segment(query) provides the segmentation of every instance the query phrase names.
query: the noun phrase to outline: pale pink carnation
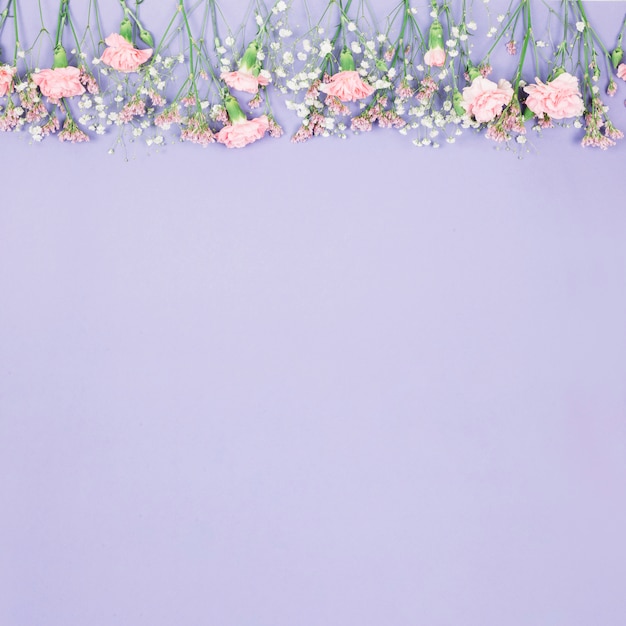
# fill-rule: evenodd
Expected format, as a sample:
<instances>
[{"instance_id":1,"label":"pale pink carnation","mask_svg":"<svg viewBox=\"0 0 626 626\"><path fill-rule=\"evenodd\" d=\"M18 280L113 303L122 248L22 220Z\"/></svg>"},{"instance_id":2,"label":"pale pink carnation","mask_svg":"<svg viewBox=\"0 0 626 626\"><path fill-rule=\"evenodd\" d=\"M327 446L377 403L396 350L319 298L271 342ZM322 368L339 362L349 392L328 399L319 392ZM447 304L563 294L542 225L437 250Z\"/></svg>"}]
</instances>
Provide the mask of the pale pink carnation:
<instances>
[{"instance_id":1,"label":"pale pink carnation","mask_svg":"<svg viewBox=\"0 0 626 626\"><path fill-rule=\"evenodd\" d=\"M337 73L331 76L328 81L319 86L319 90L330 96L335 96L343 102L354 101L368 97L375 91L375 88L369 85L362 80L357 71L351 70L345 70Z\"/></svg>"},{"instance_id":2,"label":"pale pink carnation","mask_svg":"<svg viewBox=\"0 0 626 626\"><path fill-rule=\"evenodd\" d=\"M141 50L134 47L133 44L117 33L113 33L104 40L108 47L105 49L101 57L101 61L116 70L122 72L135 72L144 63L149 60L153 52L151 48Z\"/></svg>"},{"instance_id":3,"label":"pale pink carnation","mask_svg":"<svg viewBox=\"0 0 626 626\"><path fill-rule=\"evenodd\" d=\"M617 70L617 74L618 78L619 78L626 81L626 63L622 63L618 66Z\"/></svg>"},{"instance_id":4,"label":"pale pink carnation","mask_svg":"<svg viewBox=\"0 0 626 626\"><path fill-rule=\"evenodd\" d=\"M231 72L224 72L219 76L226 83L229 88L239 91L255 94L258 92L259 87L266 87L269 83L269 79L260 72L256 77L251 71L239 70Z\"/></svg>"},{"instance_id":5,"label":"pale pink carnation","mask_svg":"<svg viewBox=\"0 0 626 626\"><path fill-rule=\"evenodd\" d=\"M480 76L475 78L470 86L463 89L463 100L462 104L468 114L474 117L476 121L483 123L492 121L500 114L505 106L509 104L513 95L513 89L511 83L503 79L496 83Z\"/></svg>"},{"instance_id":6,"label":"pale pink carnation","mask_svg":"<svg viewBox=\"0 0 626 626\"><path fill-rule=\"evenodd\" d=\"M249 120L243 120L237 121L230 125L224 127L217 133L216 138L218 142L222 143L229 148L241 148L262 138L270 126L267 116L263 116Z\"/></svg>"},{"instance_id":7,"label":"pale pink carnation","mask_svg":"<svg viewBox=\"0 0 626 626\"><path fill-rule=\"evenodd\" d=\"M16 71L16 68L8 65L0 65L0 97L4 97L9 93L13 91L13 82Z\"/></svg>"},{"instance_id":8,"label":"pale pink carnation","mask_svg":"<svg viewBox=\"0 0 626 626\"><path fill-rule=\"evenodd\" d=\"M85 93L85 89L81 82L81 72L77 67L69 66L64 68L46 69L37 72L32 75L32 80L39 88L42 94L50 99L51 102L56 103L62 98L77 96Z\"/></svg>"},{"instance_id":9,"label":"pale pink carnation","mask_svg":"<svg viewBox=\"0 0 626 626\"><path fill-rule=\"evenodd\" d=\"M424 63L429 66L436 67L441 67L445 64L446 56L445 50L441 48L437 47L428 50L425 54L424 59Z\"/></svg>"},{"instance_id":10,"label":"pale pink carnation","mask_svg":"<svg viewBox=\"0 0 626 626\"><path fill-rule=\"evenodd\" d=\"M553 119L561 119L580 116L584 111L584 105L579 88L577 78L568 73L563 73L550 82L542 83L537 77L536 84L531 84L524 87L524 91L529 94L526 100L526 105L533 113L539 117L546 115Z\"/></svg>"}]
</instances>

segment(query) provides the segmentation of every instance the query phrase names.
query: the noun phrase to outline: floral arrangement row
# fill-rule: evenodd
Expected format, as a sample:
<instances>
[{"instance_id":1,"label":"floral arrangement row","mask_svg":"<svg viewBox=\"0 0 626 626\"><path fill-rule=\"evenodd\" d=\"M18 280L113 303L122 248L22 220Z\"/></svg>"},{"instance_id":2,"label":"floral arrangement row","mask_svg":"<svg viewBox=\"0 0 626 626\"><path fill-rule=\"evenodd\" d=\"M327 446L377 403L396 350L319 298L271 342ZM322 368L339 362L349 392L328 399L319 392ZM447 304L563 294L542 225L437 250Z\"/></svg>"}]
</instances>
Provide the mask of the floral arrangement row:
<instances>
[{"instance_id":1,"label":"floral arrangement row","mask_svg":"<svg viewBox=\"0 0 626 626\"><path fill-rule=\"evenodd\" d=\"M562 0L558 6L542 6L531 0L513 0L503 13L493 14L486 0L434 0L419 8L404 0L387 16L372 16L364 0L330 0L318 17L306 5L307 25L295 30L290 24L294 7L289 0L278 0L271 4L254 1L237 30L230 28L217 0L171 0L171 18L158 39L145 21L142 0L107 0L108 7L119 12L114 27L107 29L97 0L60 0L54 26L47 24L39 4L40 30L28 44L22 36L24 0L5 0L0 15L0 129L4 131L26 131L34 143L55 135L64 142L81 143L100 135L113 134L117 143L140 140L156 147L172 140L207 145L215 143L238 149L268 136L279 137L284 133L279 117L294 114L300 121L291 141L301 143L318 136L359 134L377 127L395 129L419 146L438 146L444 141L451 144L468 128L498 143L524 145L529 128L539 133L557 125L579 128L582 145L607 149L624 135L610 119L607 99L615 95L626 74L622 45L625 21L616 25L615 40L606 45L593 27L581 0ZM278 94L279 108L271 107Z\"/></svg>"}]
</instances>

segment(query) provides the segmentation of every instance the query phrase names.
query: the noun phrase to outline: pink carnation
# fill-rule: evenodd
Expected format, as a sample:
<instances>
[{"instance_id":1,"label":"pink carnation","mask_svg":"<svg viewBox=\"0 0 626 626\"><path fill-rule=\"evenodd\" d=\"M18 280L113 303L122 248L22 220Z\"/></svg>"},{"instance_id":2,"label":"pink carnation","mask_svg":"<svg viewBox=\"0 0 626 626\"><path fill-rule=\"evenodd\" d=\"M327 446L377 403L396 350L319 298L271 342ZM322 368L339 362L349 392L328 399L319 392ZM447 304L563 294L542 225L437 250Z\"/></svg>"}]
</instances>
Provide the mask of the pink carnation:
<instances>
[{"instance_id":1,"label":"pink carnation","mask_svg":"<svg viewBox=\"0 0 626 626\"><path fill-rule=\"evenodd\" d=\"M269 81L267 77L260 73L257 77L251 72L240 69L232 72L223 72L219 77L232 89L249 93L256 94L260 86L263 87L268 85Z\"/></svg>"},{"instance_id":2,"label":"pink carnation","mask_svg":"<svg viewBox=\"0 0 626 626\"><path fill-rule=\"evenodd\" d=\"M513 89L511 83L502 78L497 84L481 76L477 76L469 87L464 87L462 95L463 100L462 104L468 114L474 117L476 121L483 123L491 121L497 117L502 111L505 106L509 104L513 95Z\"/></svg>"},{"instance_id":3,"label":"pink carnation","mask_svg":"<svg viewBox=\"0 0 626 626\"><path fill-rule=\"evenodd\" d=\"M269 121L265 114L260 117L249 120L243 120L237 121L230 125L225 126L217 133L216 137L217 141L224 144L229 148L241 148L262 138L270 126Z\"/></svg>"},{"instance_id":4,"label":"pink carnation","mask_svg":"<svg viewBox=\"0 0 626 626\"><path fill-rule=\"evenodd\" d=\"M429 66L437 67L441 67L445 64L446 56L445 50L437 47L428 50L425 54L424 59L424 63Z\"/></svg>"},{"instance_id":5,"label":"pink carnation","mask_svg":"<svg viewBox=\"0 0 626 626\"><path fill-rule=\"evenodd\" d=\"M16 68L8 65L2 65L0 68L0 97L5 96L13 90L13 79L16 72Z\"/></svg>"},{"instance_id":6,"label":"pink carnation","mask_svg":"<svg viewBox=\"0 0 626 626\"><path fill-rule=\"evenodd\" d=\"M626 81L626 63L622 63L618 66L617 70L617 74L618 78L619 78Z\"/></svg>"},{"instance_id":7,"label":"pink carnation","mask_svg":"<svg viewBox=\"0 0 626 626\"><path fill-rule=\"evenodd\" d=\"M376 90L362 80L357 71L351 70L345 70L337 73L330 77L327 83L320 84L319 90L329 95L339 98L342 102L353 101L368 97Z\"/></svg>"},{"instance_id":8,"label":"pink carnation","mask_svg":"<svg viewBox=\"0 0 626 626\"><path fill-rule=\"evenodd\" d=\"M80 81L81 73L77 67L69 66L64 68L46 69L37 72L32 75L32 80L39 88L42 94L47 97L53 102L58 102L61 98L82 95L86 91Z\"/></svg>"},{"instance_id":9,"label":"pink carnation","mask_svg":"<svg viewBox=\"0 0 626 626\"><path fill-rule=\"evenodd\" d=\"M561 119L583 115L584 105L579 88L577 78L568 73L563 73L550 82L542 83L537 77L536 84L531 84L524 87L524 91L529 94L526 100L526 105L536 116L541 117L545 115L552 119Z\"/></svg>"},{"instance_id":10,"label":"pink carnation","mask_svg":"<svg viewBox=\"0 0 626 626\"><path fill-rule=\"evenodd\" d=\"M153 50L149 48L141 50L134 47L133 44L117 33L113 33L106 38L105 42L108 46L104 51L101 57L101 61L107 65L118 71L125 72L133 72L138 70L139 66L146 62L152 56Z\"/></svg>"}]
</instances>

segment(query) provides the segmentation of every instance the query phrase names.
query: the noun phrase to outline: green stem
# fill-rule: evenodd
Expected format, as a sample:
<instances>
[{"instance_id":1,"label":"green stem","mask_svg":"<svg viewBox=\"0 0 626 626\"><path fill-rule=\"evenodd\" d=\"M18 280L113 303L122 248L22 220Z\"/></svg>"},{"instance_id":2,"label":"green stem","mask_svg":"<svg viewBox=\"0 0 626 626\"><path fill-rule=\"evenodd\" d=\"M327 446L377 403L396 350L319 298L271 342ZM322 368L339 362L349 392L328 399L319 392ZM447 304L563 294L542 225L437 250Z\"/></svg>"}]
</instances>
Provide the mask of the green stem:
<instances>
[{"instance_id":1,"label":"green stem","mask_svg":"<svg viewBox=\"0 0 626 626\"><path fill-rule=\"evenodd\" d=\"M61 44L62 36L63 29L67 20L69 0L61 0L58 18L55 44L55 48Z\"/></svg>"},{"instance_id":2,"label":"green stem","mask_svg":"<svg viewBox=\"0 0 626 626\"><path fill-rule=\"evenodd\" d=\"M520 60L514 82L514 88L516 94L518 90L528 46L530 40L532 36L532 28L531 15L530 0L523 0L525 24L524 25L525 32L520 56Z\"/></svg>"}]
</instances>

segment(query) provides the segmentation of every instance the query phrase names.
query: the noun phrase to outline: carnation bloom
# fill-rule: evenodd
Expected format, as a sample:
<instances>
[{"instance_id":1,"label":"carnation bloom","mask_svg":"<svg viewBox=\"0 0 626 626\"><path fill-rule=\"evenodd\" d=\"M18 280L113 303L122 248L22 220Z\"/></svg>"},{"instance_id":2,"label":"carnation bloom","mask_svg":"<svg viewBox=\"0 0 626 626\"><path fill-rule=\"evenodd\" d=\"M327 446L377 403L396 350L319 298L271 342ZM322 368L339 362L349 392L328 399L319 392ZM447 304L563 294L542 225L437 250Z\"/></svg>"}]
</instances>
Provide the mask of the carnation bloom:
<instances>
[{"instance_id":1,"label":"carnation bloom","mask_svg":"<svg viewBox=\"0 0 626 626\"><path fill-rule=\"evenodd\" d=\"M617 74L618 78L619 78L626 81L626 63L621 63L617 68Z\"/></svg>"},{"instance_id":2,"label":"carnation bloom","mask_svg":"<svg viewBox=\"0 0 626 626\"><path fill-rule=\"evenodd\" d=\"M550 82L542 83L537 77L536 84L527 85L523 90L528 94L526 105L533 113L539 117L546 115L552 119L561 119L583 115L584 105L579 88L577 78L568 73L562 73Z\"/></svg>"},{"instance_id":3,"label":"carnation bloom","mask_svg":"<svg viewBox=\"0 0 626 626\"><path fill-rule=\"evenodd\" d=\"M147 61L152 56L153 50L150 48L141 50L134 47L133 44L118 33L113 33L106 38L105 42L108 46L104 51L101 57L101 61L107 65L118 71L125 72L133 72L138 70L139 66Z\"/></svg>"},{"instance_id":4,"label":"carnation bloom","mask_svg":"<svg viewBox=\"0 0 626 626\"><path fill-rule=\"evenodd\" d=\"M13 90L13 79L16 72L16 68L8 65L0 65L0 97L5 96Z\"/></svg>"},{"instance_id":5,"label":"carnation bloom","mask_svg":"<svg viewBox=\"0 0 626 626\"><path fill-rule=\"evenodd\" d=\"M479 75L473 80L471 85L463 89L462 99L461 103L467 114L474 117L477 122L489 122L496 118L502 111L505 106L509 104L514 93L511 83L506 80L501 79L497 84Z\"/></svg>"},{"instance_id":6,"label":"carnation bloom","mask_svg":"<svg viewBox=\"0 0 626 626\"><path fill-rule=\"evenodd\" d=\"M238 119L231 124L223 127L216 135L217 141L224 144L229 148L241 148L262 138L270 126L269 121L265 114L260 117L249 120L245 119Z\"/></svg>"},{"instance_id":7,"label":"carnation bloom","mask_svg":"<svg viewBox=\"0 0 626 626\"><path fill-rule=\"evenodd\" d=\"M42 94L50 99L51 102L58 102L61 98L82 95L86 90L80 81L81 72L77 67L69 66L52 69L45 69L35 73L32 76L32 80L39 88Z\"/></svg>"},{"instance_id":8,"label":"carnation bloom","mask_svg":"<svg viewBox=\"0 0 626 626\"><path fill-rule=\"evenodd\" d=\"M319 90L331 96L335 96L343 102L350 101L355 101L370 96L376 89L369 85L362 80L357 71L353 70L345 70L337 73L330 77L329 82L320 84Z\"/></svg>"},{"instance_id":9,"label":"carnation bloom","mask_svg":"<svg viewBox=\"0 0 626 626\"><path fill-rule=\"evenodd\" d=\"M437 67L441 67L445 64L446 56L445 50L443 48L435 47L427 51L424 56L424 63L429 66Z\"/></svg>"},{"instance_id":10,"label":"carnation bloom","mask_svg":"<svg viewBox=\"0 0 626 626\"><path fill-rule=\"evenodd\" d=\"M224 72L219 76L229 87L235 90L255 94L258 92L259 87L264 87L268 85L269 81L267 77L260 72L256 77L253 72L244 68L240 68L239 70L231 72Z\"/></svg>"}]
</instances>

